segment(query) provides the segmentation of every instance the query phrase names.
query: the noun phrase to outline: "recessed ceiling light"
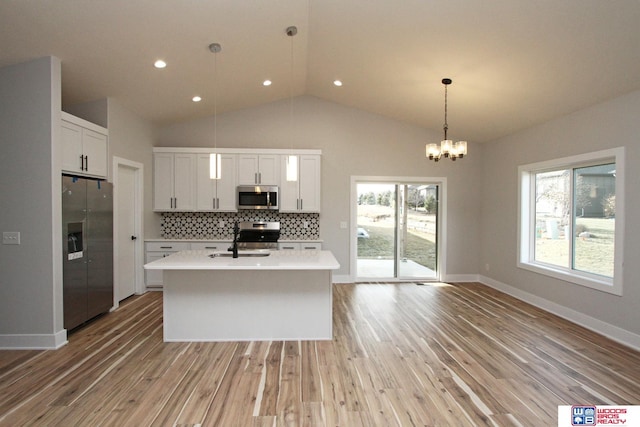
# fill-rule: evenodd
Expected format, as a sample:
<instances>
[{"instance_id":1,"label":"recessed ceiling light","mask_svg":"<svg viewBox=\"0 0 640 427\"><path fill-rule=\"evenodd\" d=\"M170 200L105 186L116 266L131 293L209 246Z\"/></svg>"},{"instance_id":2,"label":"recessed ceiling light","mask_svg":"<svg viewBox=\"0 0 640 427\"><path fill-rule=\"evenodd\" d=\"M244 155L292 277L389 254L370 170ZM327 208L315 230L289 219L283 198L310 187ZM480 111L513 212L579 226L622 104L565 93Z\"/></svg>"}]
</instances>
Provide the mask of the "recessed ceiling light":
<instances>
[{"instance_id":1,"label":"recessed ceiling light","mask_svg":"<svg viewBox=\"0 0 640 427\"><path fill-rule=\"evenodd\" d=\"M192 99L193 102L199 102L203 99L199 96L194 96Z\"/></svg>"},{"instance_id":2,"label":"recessed ceiling light","mask_svg":"<svg viewBox=\"0 0 640 427\"><path fill-rule=\"evenodd\" d=\"M334 80L333 84L338 87L342 86L343 84L341 80Z\"/></svg>"},{"instance_id":3,"label":"recessed ceiling light","mask_svg":"<svg viewBox=\"0 0 640 427\"><path fill-rule=\"evenodd\" d=\"M266 80L262 82L263 86L270 86L272 83L272 81L270 80Z\"/></svg>"},{"instance_id":4,"label":"recessed ceiling light","mask_svg":"<svg viewBox=\"0 0 640 427\"><path fill-rule=\"evenodd\" d=\"M161 60L157 60L156 62L155 60L154 66L159 69L165 68L167 65L165 61Z\"/></svg>"}]
</instances>

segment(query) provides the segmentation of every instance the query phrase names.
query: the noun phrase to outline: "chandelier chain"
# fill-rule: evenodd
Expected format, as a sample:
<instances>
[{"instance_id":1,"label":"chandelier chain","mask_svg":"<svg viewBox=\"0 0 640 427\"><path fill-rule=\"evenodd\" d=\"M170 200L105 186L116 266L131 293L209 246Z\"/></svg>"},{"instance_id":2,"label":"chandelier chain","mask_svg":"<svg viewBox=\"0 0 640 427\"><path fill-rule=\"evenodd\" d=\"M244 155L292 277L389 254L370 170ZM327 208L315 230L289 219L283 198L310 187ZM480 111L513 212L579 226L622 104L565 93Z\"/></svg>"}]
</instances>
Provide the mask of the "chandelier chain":
<instances>
[{"instance_id":1,"label":"chandelier chain","mask_svg":"<svg viewBox=\"0 0 640 427\"><path fill-rule=\"evenodd\" d=\"M444 139L447 140L448 123L447 120L448 107L447 96L447 84L445 84L445 95L444 122L443 128L444 130Z\"/></svg>"}]
</instances>

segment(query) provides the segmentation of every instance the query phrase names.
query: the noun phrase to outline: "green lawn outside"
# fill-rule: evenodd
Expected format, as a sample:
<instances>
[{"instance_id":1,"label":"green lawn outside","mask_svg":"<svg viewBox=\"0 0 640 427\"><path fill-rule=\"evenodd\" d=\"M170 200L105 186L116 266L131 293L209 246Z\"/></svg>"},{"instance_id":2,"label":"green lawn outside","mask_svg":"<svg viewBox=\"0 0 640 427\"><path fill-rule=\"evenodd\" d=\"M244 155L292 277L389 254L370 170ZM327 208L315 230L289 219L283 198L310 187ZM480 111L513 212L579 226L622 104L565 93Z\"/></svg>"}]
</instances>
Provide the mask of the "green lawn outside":
<instances>
[{"instance_id":1,"label":"green lawn outside","mask_svg":"<svg viewBox=\"0 0 640 427\"><path fill-rule=\"evenodd\" d=\"M606 218L578 218L577 225L582 225L586 227L586 231L589 235L582 237L576 236L575 249L575 269L609 277L613 277L614 262L614 244L615 220ZM570 268L569 251L570 243L562 232L557 239L551 239L540 237L536 239L535 254L536 260L559 266Z\"/></svg>"},{"instance_id":2,"label":"green lawn outside","mask_svg":"<svg viewBox=\"0 0 640 427\"><path fill-rule=\"evenodd\" d=\"M358 238L358 259L394 259L394 246L395 233L393 213L393 208L376 205L370 206L359 206L358 215L358 226L363 228L369 233L369 238ZM410 211L408 215L409 227L405 249L405 257L432 270L436 269L435 217L436 216L417 211Z\"/></svg>"}]
</instances>

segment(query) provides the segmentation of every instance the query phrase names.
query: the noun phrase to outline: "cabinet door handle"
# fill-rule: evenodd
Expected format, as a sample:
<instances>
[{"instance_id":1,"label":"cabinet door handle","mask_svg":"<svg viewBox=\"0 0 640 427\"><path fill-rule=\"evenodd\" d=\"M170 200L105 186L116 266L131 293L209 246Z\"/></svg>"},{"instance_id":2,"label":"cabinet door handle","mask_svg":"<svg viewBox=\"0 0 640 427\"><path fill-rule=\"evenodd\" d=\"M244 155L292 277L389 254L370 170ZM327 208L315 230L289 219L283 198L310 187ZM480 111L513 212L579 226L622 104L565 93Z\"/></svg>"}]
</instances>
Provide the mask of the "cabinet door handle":
<instances>
[{"instance_id":1,"label":"cabinet door handle","mask_svg":"<svg viewBox=\"0 0 640 427\"><path fill-rule=\"evenodd\" d=\"M161 249L173 249L173 247L171 246L160 246Z\"/></svg>"},{"instance_id":2,"label":"cabinet door handle","mask_svg":"<svg viewBox=\"0 0 640 427\"><path fill-rule=\"evenodd\" d=\"M80 155L81 165L81 170L84 170L84 156L82 155Z\"/></svg>"},{"instance_id":3,"label":"cabinet door handle","mask_svg":"<svg viewBox=\"0 0 640 427\"><path fill-rule=\"evenodd\" d=\"M259 183L258 181L259 184L263 183L260 181L262 181L261 178L261 172L258 172Z\"/></svg>"},{"instance_id":4,"label":"cabinet door handle","mask_svg":"<svg viewBox=\"0 0 640 427\"><path fill-rule=\"evenodd\" d=\"M218 206L215 208L219 210L220 209L220 205L219 198L216 198L216 205Z\"/></svg>"},{"instance_id":5,"label":"cabinet door handle","mask_svg":"<svg viewBox=\"0 0 640 427\"><path fill-rule=\"evenodd\" d=\"M303 210L303 199L300 199L300 210Z\"/></svg>"},{"instance_id":6,"label":"cabinet door handle","mask_svg":"<svg viewBox=\"0 0 640 427\"><path fill-rule=\"evenodd\" d=\"M85 157L85 171L88 171L89 167L88 169L88 157L87 155L83 156Z\"/></svg>"}]
</instances>

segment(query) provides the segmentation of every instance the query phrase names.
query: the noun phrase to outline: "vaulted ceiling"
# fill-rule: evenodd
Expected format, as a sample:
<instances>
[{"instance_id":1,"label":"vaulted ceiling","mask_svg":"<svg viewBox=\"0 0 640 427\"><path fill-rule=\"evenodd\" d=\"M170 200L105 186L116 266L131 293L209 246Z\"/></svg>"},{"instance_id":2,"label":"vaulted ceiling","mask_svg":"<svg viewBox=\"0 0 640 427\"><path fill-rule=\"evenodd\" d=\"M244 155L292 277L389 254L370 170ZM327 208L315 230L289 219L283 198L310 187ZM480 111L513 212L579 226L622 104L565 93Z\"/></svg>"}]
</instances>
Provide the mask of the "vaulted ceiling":
<instances>
[{"instance_id":1,"label":"vaulted ceiling","mask_svg":"<svg viewBox=\"0 0 640 427\"><path fill-rule=\"evenodd\" d=\"M159 126L213 114L214 56L207 47L213 42L221 43L222 50L217 56L218 114L300 95L309 95L436 130L442 128L444 111L443 77L450 77L448 119L451 138L485 142L640 88L640 2L633 0L571 0L549 1L511 0L68 0L0 0L0 67L50 55L61 58L63 77L63 103L68 105L109 97ZM154 69L153 62L160 57L169 64L164 70ZM284 31L288 26L297 25L298 35L289 38ZM190 100L195 94L204 97L198 104ZM274 82L267 88L261 84L266 78ZM335 78L343 81L343 87L333 86Z\"/></svg>"}]
</instances>

